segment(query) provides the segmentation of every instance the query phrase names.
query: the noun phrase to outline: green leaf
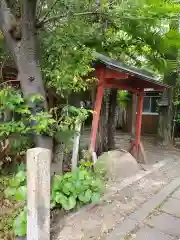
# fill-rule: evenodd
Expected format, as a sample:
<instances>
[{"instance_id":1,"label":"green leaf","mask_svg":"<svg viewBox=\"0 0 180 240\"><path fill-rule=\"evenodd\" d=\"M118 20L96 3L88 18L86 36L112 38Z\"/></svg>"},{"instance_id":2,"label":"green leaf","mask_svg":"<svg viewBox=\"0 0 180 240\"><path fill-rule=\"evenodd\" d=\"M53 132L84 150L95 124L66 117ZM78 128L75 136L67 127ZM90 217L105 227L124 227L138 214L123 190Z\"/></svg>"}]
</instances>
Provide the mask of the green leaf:
<instances>
[{"instance_id":1,"label":"green leaf","mask_svg":"<svg viewBox=\"0 0 180 240\"><path fill-rule=\"evenodd\" d=\"M27 196L27 186L20 186L17 190L14 196L16 200L26 200Z\"/></svg>"},{"instance_id":2,"label":"green leaf","mask_svg":"<svg viewBox=\"0 0 180 240\"><path fill-rule=\"evenodd\" d=\"M53 179L53 183L52 187L53 191L56 190L60 190L62 186L62 183L63 177L59 175L55 175Z\"/></svg>"},{"instance_id":3,"label":"green leaf","mask_svg":"<svg viewBox=\"0 0 180 240\"><path fill-rule=\"evenodd\" d=\"M26 177L26 173L24 171L20 171L9 181L9 185L13 187L17 187L22 183L25 181Z\"/></svg>"},{"instance_id":4,"label":"green leaf","mask_svg":"<svg viewBox=\"0 0 180 240\"><path fill-rule=\"evenodd\" d=\"M94 191L101 191L101 190L103 187L102 181L99 179L94 179L93 181L92 179L91 186Z\"/></svg>"},{"instance_id":5,"label":"green leaf","mask_svg":"<svg viewBox=\"0 0 180 240\"><path fill-rule=\"evenodd\" d=\"M26 235L27 227L27 212L26 207L16 218L13 225L15 226L13 226L15 230L15 235L21 237Z\"/></svg>"},{"instance_id":6,"label":"green leaf","mask_svg":"<svg viewBox=\"0 0 180 240\"><path fill-rule=\"evenodd\" d=\"M9 198L15 197L14 196L16 193L17 189L14 187L7 187L4 192L6 197Z\"/></svg>"},{"instance_id":7,"label":"green leaf","mask_svg":"<svg viewBox=\"0 0 180 240\"><path fill-rule=\"evenodd\" d=\"M73 192L74 189L72 183L70 182L66 182L63 186L62 191L63 189L63 191L66 195L70 195L70 192Z\"/></svg>"},{"instance_id":8,"label":"green leaf","mask_svg":"<svg viewBox=\"0 0 180 240\"><path fill-rule=\"evenodd\" d=\"M74 185L75 185L75 189L77 193L79 193L83 191L84 190L82 181L77 180Z\"/></svg>"},{"instance_id":9,"label":"green leaf","mask_svg":"<svg viewBox=\"0 0 180 240\"><path fill-rule=\"evenodd\" d=\"M58 204L59 202L61 205L64 200L65 198L66 200L66 196L62 193L60 192L56 192L55 200Z\"/></svg>"},{"instance_id":10,"label":"green leaf","mask_svg":"<svg viewBox=\"0 0 180 240\"><path fill-rule=\"evenodd\" d=\"M91 199L92 196L92 192L89 188L85 193L85 197L87 202L89 202Z\"/></svg>"},{"instance_id":11,"label":"green leaf","mask_svg":"<svg viewBox=\"0 0 180 240\"><path fill-rule=\"evenodd\" d=\"M78 195L79 200L84 203L86 203L90 202L92 196L92 192L89 188L87 191Z\"/></svg>"},{"instance_id":12,"label":"green leaf","mask_svg":"<svg viewBox=\"0 0 180 240\"><path fill-rule=\"evenodd\" d=\"M64 175L64 179L69 178L70 178L74 175L73 174L72 172L69 172Z\"/></svg>"},{"instance_id":13,"label":"green leaf","mask_svg":"<svg viewBox=\"0 0 180 240\"><path fill-rule=\"evenodd\" d=\"M98 192L94 192L91 197L91 200L94 204L95 203L99 202L100 198L100 193Z\"/></svg>"},{"instance_id":14,"label":"green leaf","mask_svg":"<svg viewBox=\"0 0 180 240\"><path fill-rule=\"evenodd\" d=\"M82 170L80 170L79 173L79 178L80 180L84 180L86 175L86 172Z\"/></svg>"},{"instance_id":15,"label":"green leaf","mask_svg":"<svg viewBox=\"0 0 180 240\"><path fill-rule=\"evenodd\" d=\"M62 207L66 210L68 211L69 210L73 209L76 205L76 200L73 196L69 196L71 197L67 198L67 200L63 202Z\"/></svg>"},{"instance_id":16,"label":"green leaf","mask_svg":"<svg viewBox=\"0 0 180 240\"><path fill-rule=\"evenodd\" d=\"M17 180L15 177L11 179L10 178L9 185L13 187L18 187L20 184L21 182L18 178Z\"/></svg>"},{"instance_id":17,"label":"green leaf","mask_svg":"<svg viewBox=\"0 0 180 240\"><path fill-rule=\"evenodd\" d=\"M21 237L25 236L26 235L27 227L27 223L23 222L22 223L18 225L17 222L14 227L15 231L15 235Z\"/></svg>"},{"instance_id":18,"label":"green leaf","mask_svg":"<svg viewBox=\"0 0 180 240\"><path fill-rule=\"evenodd\" d=\"M20 171L15 175L15 179L20 182L20 183L25 181L26 177L26 173L24 171Z\"/></svg>"}]
</instances>

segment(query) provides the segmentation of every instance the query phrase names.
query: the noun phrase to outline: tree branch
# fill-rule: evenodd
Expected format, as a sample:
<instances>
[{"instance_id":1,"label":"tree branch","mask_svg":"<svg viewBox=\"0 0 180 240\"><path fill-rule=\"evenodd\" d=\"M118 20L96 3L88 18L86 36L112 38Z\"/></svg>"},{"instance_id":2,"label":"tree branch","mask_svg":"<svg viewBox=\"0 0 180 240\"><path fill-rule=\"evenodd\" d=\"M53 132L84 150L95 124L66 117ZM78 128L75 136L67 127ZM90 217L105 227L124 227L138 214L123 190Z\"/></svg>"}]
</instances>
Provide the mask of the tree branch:
<instances>
[{"instance_id":1,"label":"tree branch","mask_svg":"<svg viewBox=\"0 0 180 240\"><path fill-rule=\"evenodd\" d=\"M55 0L48 9L48 10L42 18L42 20L40 21L44 22L49 14L50 14L51 11L54 7L58 1L59 0Z\"/></svg>"},{"instance_id":2,"label":"tree branch","mask_svg":"<svg viewBox=\"0 0 180 240\"><path fill-rule=\"evenodd\" d=\"M58 19L62 19L67 17L70 15L66 14L62 15L63 14L59 15L53 16L43 20L43 18L39 23L38 22L36 26L38 27L42 27L43 25L47 23ZM99 12L94 12L90 11L88 12L82 12L76 13L72 13L72 16L80 16L95 15L99 15L103 13Z\"/></svg>"},{"instance_id":3,"label":"tree branch","mask_svg":"<svg viewBox=\"0 0 180 240\"><path fill-rule=\"evenodd\" d=\"M20 83L20 80L16 79L10 79L12 80L8 80L4 82L1 82L0 84L0 88L3 84L3 86L8 84L9 83L13 82Z\"/></svg>"}]
</instances>

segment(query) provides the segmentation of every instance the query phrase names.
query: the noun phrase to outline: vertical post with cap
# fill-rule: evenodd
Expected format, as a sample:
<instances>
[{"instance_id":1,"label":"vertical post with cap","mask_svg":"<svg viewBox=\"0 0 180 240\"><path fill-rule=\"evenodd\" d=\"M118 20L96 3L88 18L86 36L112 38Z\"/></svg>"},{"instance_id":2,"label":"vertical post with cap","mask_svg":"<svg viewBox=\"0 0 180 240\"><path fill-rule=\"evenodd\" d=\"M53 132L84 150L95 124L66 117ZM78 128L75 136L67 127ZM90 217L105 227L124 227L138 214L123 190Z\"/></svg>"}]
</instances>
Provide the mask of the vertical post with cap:
<instances>
[{"instance_id":1,"label":"vertical post with cap","mask_svg":"<svg viewBox=\"0 0 180 240\"><path fill-rule=\"evenodd\" d=\"M32 148L27 151L27 213L28 211L27 218L27 240L50 240L50 174L51 152L49 149L41 148Z\"/></svg>"}]
</instances>

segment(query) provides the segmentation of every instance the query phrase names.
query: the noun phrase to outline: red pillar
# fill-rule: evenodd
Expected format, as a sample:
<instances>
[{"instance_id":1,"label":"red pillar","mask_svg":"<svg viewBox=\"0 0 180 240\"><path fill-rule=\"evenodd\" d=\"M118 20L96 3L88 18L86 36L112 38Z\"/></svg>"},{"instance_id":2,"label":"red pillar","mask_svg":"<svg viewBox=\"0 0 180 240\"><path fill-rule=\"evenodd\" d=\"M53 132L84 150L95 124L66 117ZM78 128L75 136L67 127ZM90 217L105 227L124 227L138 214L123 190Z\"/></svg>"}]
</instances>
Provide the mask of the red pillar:
<instances>
[{"instance_id":1,"label":"red pillar","mask_svg":"<svg viewBox=\"0 0 180 240\"><path fill-rule=\"evenodd\" d=\"M130 151L134 156L138 161L141 153L142 157L144 162L146 162L146 158L143 146L141 142L141 135L142 119L143 106L144 96L144 91L141 91L138 95L138 103L137 110L136 127L136 135L135 139L132 143L131 148L130 146Z\"/></svg>"},{"instance_id":2,"label":"red pillar","mask_svg":"<svg viewBox=\"0 0 180 240\"><path fill-rule=\"evenodd\" d=\"M136 144L139 145L140 143L141 132L142 120L143 103L144 99L144 92L140 92L138 96L138 101L137 112L136 127Z\"/></svg>"},{"instance_id":3,"label":"red pillar","mask_svg":"<svg viewBox=\"0 0 180 240\"><path fill-rule=\"evenodd\" d=\"M91 132L90 149L91 152L94 152L95 150L96 140L98 128L98 126L100 114L102 102L104 92L104 88L101 84L99 87L98 85L97 91L95 105L93 116L92 128Z\"/></svg>"}]
</instances>

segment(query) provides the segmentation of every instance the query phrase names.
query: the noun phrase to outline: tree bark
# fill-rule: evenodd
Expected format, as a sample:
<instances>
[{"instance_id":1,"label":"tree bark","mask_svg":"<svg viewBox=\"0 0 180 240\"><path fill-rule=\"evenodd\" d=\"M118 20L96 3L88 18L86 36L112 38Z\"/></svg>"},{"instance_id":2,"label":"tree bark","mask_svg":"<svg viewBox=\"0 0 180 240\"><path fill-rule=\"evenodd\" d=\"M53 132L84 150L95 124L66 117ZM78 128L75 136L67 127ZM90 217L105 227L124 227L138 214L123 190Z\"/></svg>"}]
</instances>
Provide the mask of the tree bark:
<instances>
[{"instance_id":1,"label":"tree bark","mask_svg":"<svg viewBox=\"0 0 180 240\"><path fill-rule=\"evenodd\" d=\"M103 153L104 152L106 152L115 148L115 129L116 131L115 117L117 102L117 89L106 89L105 92L101 109L101 113L100 118L98 132L96 147L97 155L99 155Z\"/></svg>"},{"instance_id":2,"label":"tree bark","mask_svg":"<svg viewBox=\"0 0 180 240\"><path fill-rule=\"evenodd\" d=\"M20 80L21 87L23 94L26 99L33 95L39 94L43 97L43 101L38 106L34 104L30 105L33 114L42 111L47 110L47 102L39 61L37 54L38 47L38 43L36 29L35 25L36 21L36 0L24 0L22 4L22 13L21 36L21 40L14 39L9 30L12 26L12 18L15 19L5 0L1 0L0 5L0 27L5 38L7 44L16 64L18 71L18 77ZM46 148L52 149L52 139L42 136L36 136L35 139L36 146Z\"/></svg>"},{"instance_id":3,"label":"tree bark","mask_svg":"<svg viewBox=\"0 0 180 240\"><path fill-rule=\"evenodd\" d=\"M163 144L163 145L167 146L166 145L172 144L172 130L173 112L173 105L172 101L173 97L173 91L174 90L170 89L166 92L164 92L162 98L167 98L169 103L169 106L167 107L160 107L159 114L159 121L158 136Z\"/></svg>"},{"instance_id":4,"label":"tree bark","mask_svg":"<svg viewBox=\"0 0 180 240\"><path fill-rule=\"evenodd\" d=\"M98 156L104 152L108 151L108 133L107 129L108 111L108 105L109 89L105 89L105 91L102 103L100 116L99 125L97 136L96 147L96 151Z\"/></svg>"},{"instance_id":5,"label":"tree bark","mask_svg":"<svg viewBox=\"0 0 180 240\"><path fill-rule=\"evenodd\" d=\"M115 119L116 115L117 101L117 89L111 89L110 91L109 100L108 123L107 130L108 128L108 150L112 150L115 149L115 136L116 128Z\"/></svg>"}]
</instances>

